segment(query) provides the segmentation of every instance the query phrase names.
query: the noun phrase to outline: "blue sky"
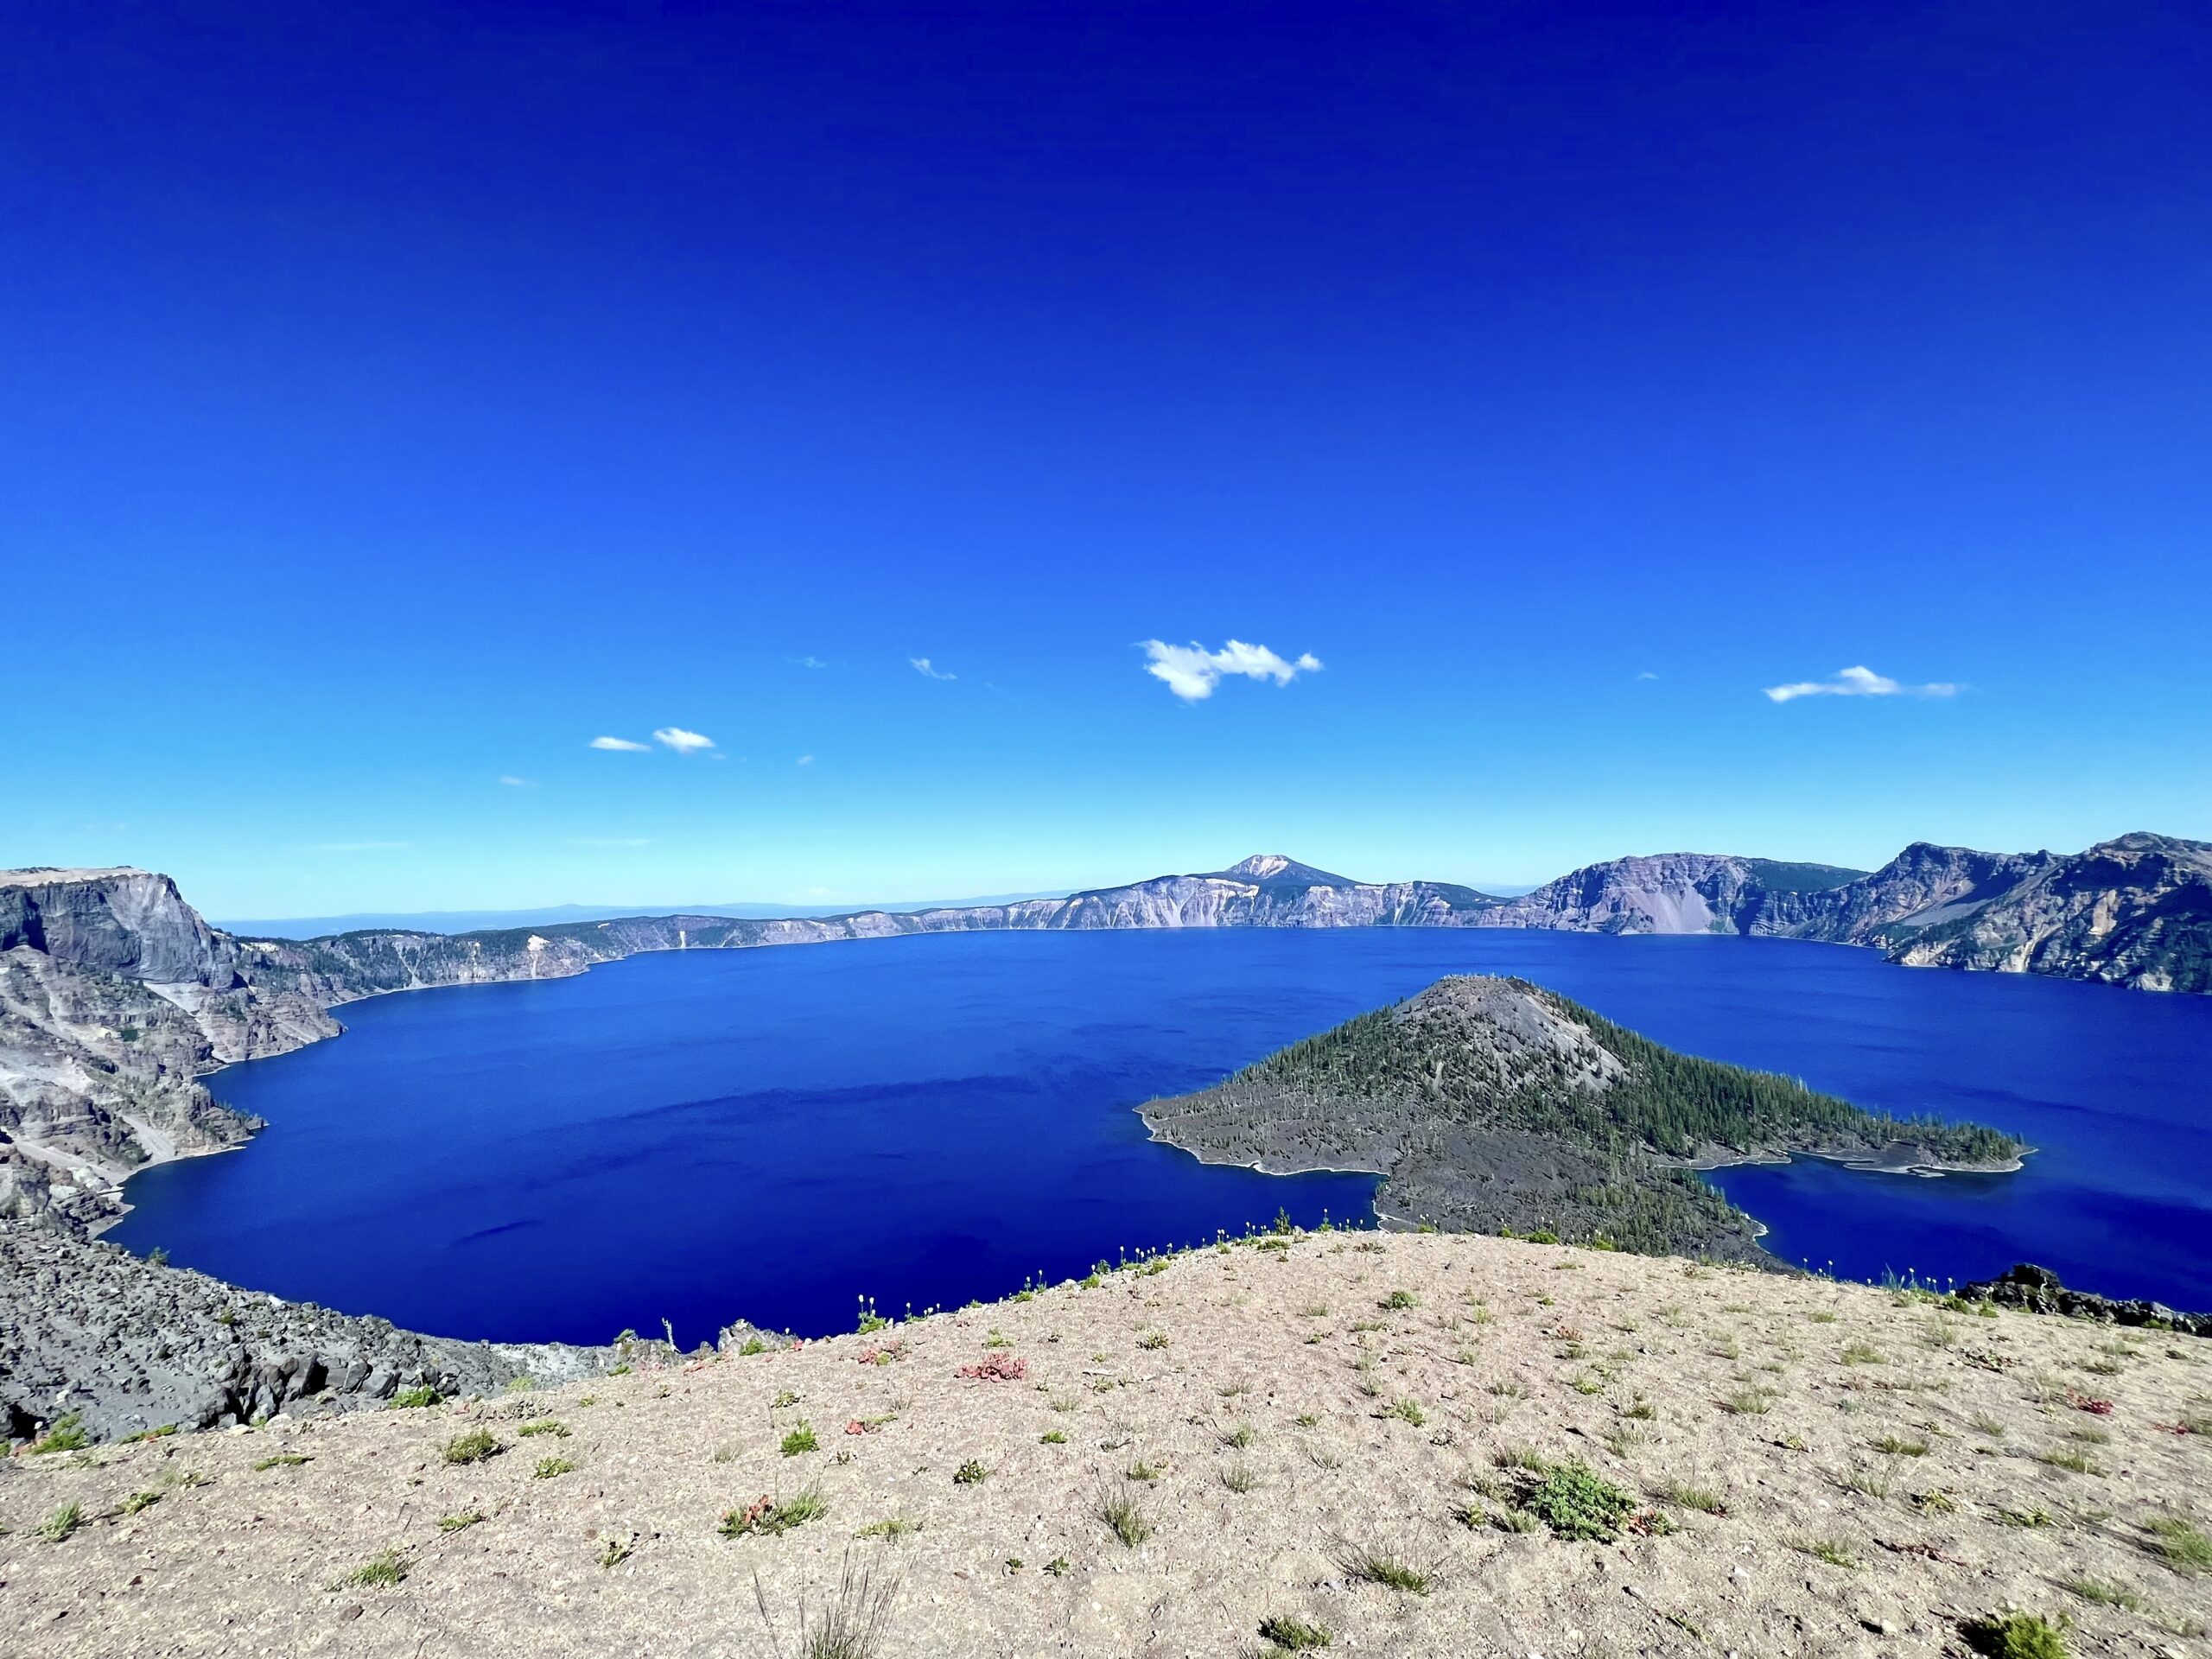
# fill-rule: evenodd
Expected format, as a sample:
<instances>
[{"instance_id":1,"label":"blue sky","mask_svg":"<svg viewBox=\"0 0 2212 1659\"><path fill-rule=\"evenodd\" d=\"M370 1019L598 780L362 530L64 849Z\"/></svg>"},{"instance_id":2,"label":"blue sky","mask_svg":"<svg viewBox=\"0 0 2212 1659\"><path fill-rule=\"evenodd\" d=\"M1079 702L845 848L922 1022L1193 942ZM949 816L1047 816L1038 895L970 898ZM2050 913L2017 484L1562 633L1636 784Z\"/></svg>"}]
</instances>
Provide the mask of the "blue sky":
<instances>
[{"instance_id":1,"label":"blue sky","mask_svg":"<svg viewBox=\"0 0 2212 1659\"><path fill-rule=\"evenodd\" d=\"M0 117L0 547L13 600L0 861L140 863L168 870L213 914L727 899L841 901L1095 884L1279 849L1355 874L1532 882L1596 857L1689 847L1873 865L1910 839L2069 848L2136 827L2212 836L2212 671L2204 598L2212 463L2212 20L2186 5L246 7L48 7L12 19ZM1265 648L1292 673L1220 678L1187 656L1156 677L1146 643ZM1894 693L1767 696L1863 667Z\"/></svg>"}]
</instances>

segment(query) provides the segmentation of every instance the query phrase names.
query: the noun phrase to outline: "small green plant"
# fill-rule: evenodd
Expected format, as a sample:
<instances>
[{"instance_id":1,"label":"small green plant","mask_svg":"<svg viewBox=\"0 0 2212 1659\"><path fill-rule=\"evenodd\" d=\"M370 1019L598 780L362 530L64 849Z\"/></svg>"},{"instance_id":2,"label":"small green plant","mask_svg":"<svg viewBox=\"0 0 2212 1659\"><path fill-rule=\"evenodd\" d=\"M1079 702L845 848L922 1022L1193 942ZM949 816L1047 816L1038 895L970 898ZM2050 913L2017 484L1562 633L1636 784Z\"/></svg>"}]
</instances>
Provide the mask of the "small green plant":
<instances>
[{"instance_id":1,"label":"small green plant","mask_svg":"<svg viewBox=\"0 0 2212 1659\"><path fill-rule=\"evenodd\" d=\"M1256 1439L1256 1431L1249 1422L1240 1422L1224 1438L1223 1444L1230 1448L1241 1450L1249 1447Z\"/></svg>"},{"instance_id":2,"label":"small green plant","mask_svg":"<svg viewBox=\"0 0 2212 1659\"><path fill-rule=\"evenodd\" d=\"M445 1461L457 1465L473 1464L483 1461L499 1453L503 1448L488 1429L480 1428L454 1437L443 1448L442 1455Z\"/></svg>"},{"instance_id":3,"label":"small green plant","mask_svg":"<svg viewBox=\"0 0 2212 1659\"><path fill-rule=\"evenodd\" d=\"M2037 1460L2048 1465L2085 1475L2096 1474L2101 1472L2086 1454L2075 1450L2054 1448L2037 1454Z\"/></svg>"},{"instance_id":4,"label":"small green plant","mask_svg":"<svg viewBox=\"0 0 2212 1659\"><path fill-rule=\"evenodd\" d=\"M442 1533L457 1533L481 1522L485 1518L481 1513L473 1510L441 1516L436 1524Z\"/></svg>"},{"instance_id":5,"label":"small green plant","mask_svg":"<svg viewBox=\"0 0 2212 1659\"><path fill-rule=\"evenodd\" d=\"M1789 1547L1831 1566L1845 1569L1854 1569L1859 1564L1857 1557L1843 1545L1834 1541L1794 1536L1785 1541Z\"/></svg>"},{"instance_id":6,"label":"small green plant","mask_svg":"<svg viewBox=\"0 0 2212 1659\"><path fill-rule=\"evenodd\" d=\"M1544 1522L1558 1537L1567 1541L1611 1540L1637 1506L1631 1494L1605 1480L1580 1460L1554 1466L1522 1498L1520 1505Z\"/></svg>"},{"instance_id":7,"label":"small green plant","mask_svg":"<svg viewBox=\"0 0 2212 1659\"><path fill-rule=\"evenodd\" d=\"M1171 1341L1166 1332L1154 1330L1147 1333L1139 1339L1138 1345L1141 1349L1150 1351L1164 1350L1169 1346Z\"/></svg>"},{"instance_id":8,"label":"small green plant","mask_svg":"<svg viewBox=\"0 0 2212 1659\"><path fill-rule=\"evenodd\" d=\"M829 1507L817 1488L808 1486L787 1499L778 1500L764 1495L746 1509L727 1511L717 1529L721 1536L777 1535L827 1515Z\"/></svg>"},{"instance_id":9,"label":"small green plant","mask_svg":"<svg viewBox=\"0 0 2212 1659\"><path fill-rule=\"evenodd\" d=\"M1921 1457L1928 1452L1928 1444L1924 1440L1905 1438L1890 1433L1872 1442L1873 1449L1892 1456Z\"/></svg>"},{"instance_id":10,"label":"small green plant","mask_svg":"<svg viewBox=\"0 0 2212 1659\"><path fill-rule=\"evenodd\" d=\"M121 1443L125 1445L144 1442L173 1436L179 1432L179 1424L169 1423L133 1433L122 1438Z\"/></svg>"},{"instance_id":11,"label":"small green plant","mask_svg":"<svg viewBox=\"0 0 2212 1659\"><path fill-rule=\"evenodd\" d=\"M2062 1586L2078 1598L2094 1605L2110 1606L2131 1612L2139 1612L2145 1607L2142 1598L2122 1585L2083 1576L2064 1580Z\"/></svg>"},{"instance_id":12,"label":"small green plant","mask_svg":"<svg viewBox=\"0 0 2212 1659\"><path fill-rule=\"evenodd\" d=\"M1878 1499L1885 1499L1892 1493L1892 1483L1887 1476L1871 1470L1853 1470L1840 1477L1840 1484L1847 1490Z\"/></svg>"},{"instance_id":13,"label":"small green plant","mask_svg":"<svg viewBox=\"0 0 2212 1659\"><path fill-rule=\"evenodd\" d=\"M337 1580L333 1589L383 1587L394 1586L403 1582L409 1573L409 1564L398 1549L386 1549Z\"/></svg>"},{"instance_id":14,"label":"small green plant","mask_svg":"<svg viewBox=\"0 0 2212 1659\"><path fill-rule=\"evenodd\" d=\"M2018 1611L1967 1622L1961 1628L1961 1634L1973 1650L1991 1659L2069 1659L2063 1621L2056 1624L2037 1615Z\"/></svg>"},{"instance_id":15,"label":"small green plant","mask_svg":"<svg viewBox=\"0 0 2212 1659\"><path fill-rule=\"evenodd\" d=\"M1770 1391L1757 1388L1748 1388L1738 1390L1720 1402L1721 1408L1731 1414L1764 1414L1770 1410L1773 1396Z\"/></svg>"},{"instance_id":16,"label":"small green plant","mask_svg":"<svg viewBox=\"0 0 2212 1659\"><path fill-rule=\"evenodd\" d=\"M962 1464L953 1476L955 1484L965 1485L980 1484L988 1478L989 1471L977 1460L970 1459Z\"/></svg>"},{"instance_id":17,"label":"small green plant","mask_svg":"<svg viewBox=\"0 0 2212 1659\"><path fill-rule=\"evenodd\" d=\"M1102 1490L1096 1506L1096 1515L1126 1548L1134 1548L1143 1543L1151 1535L1151 1526L1135 1497L1126 1489L1109 1487Z\"/></svg>"},{"instance_id":18,"label":"small green plant","mask_svg":"<svg viewBox=\"0 0 2212 1659\"><path fill-rule=\"evenodd\" d=\"M879 1539L896 1542L920 1530L923 1523L905 1516L893 1516L867 1524L857 1530L854 1535L856 1540Z\"/></svg>"},{"instance_id":19,"label":"small green plant","mask_svg":"<svg viewBox=\"0 0 2212 1659\"><path fill-rule=\"evenodd\" d=\"M1046 1432L1040 1435L1040 1443L1051 1445L1066 1444L1069 1437L1061 1430L1054 1429Z\"/></svg>"},{"instance_id":20,"label":"small green plant","mask_svg":"<svg viewBox=\"0 0 2212 1659\"><path fill-rule=\"evenodd\" d=\"M37 1535L55 1545L63 1542L83 1525L85 1517L81 1504L71 1502L59 1506L47 1516L35 1529Z\"/></svg>"},{"instance_id":21,"label":"small green plant","mask_svg":"<svg viewBox=\"0 0 2212 1659\"><path fill-rule=\"evenodd\" d=\"M550 1436L556 1438L568 1438L570 1432L563 1423L553 1419L539 1419L523 1424L517 1432L524 1437Z\"/></svg>"},{"instance_id":22,"label":"small green plant","mask_svg":"<svg viewBox=\"0 0 2212 1659\"><path fill-rule=\"evenodd\" d=\"M1853 1340L1841 1351L1840 1360L1845 1365L1877 1364L1886 1363L1885 1357L1879 1351L1863 1340Z\"/></svg>"},{"instance_id":23,"label":"small green plant","mask_svg":"<svg viewBox=\"0 0 2212 1659\"><path fill-rule=\"evenodd\" d=\"M435 1388L425 1385L398 1389L389 1401L389 1408L399 1409L431 1408L441 1404L443 1398Z\"/></svg>"},{"instance_id":24,"label":"small green plant","mask_svg":"<svg viewBox=\"0 0 2212 1659\"><path fill-rule=\"evenodd\" d=\"M1277 1616L1262 1619L1258 1627L1258 1635L1275 1649L1287 1652L1306 1651L1328 1647L1332 1638L1328 1630L1293 1617Z\"/></svg>"},{"instance_id":25,"label":"small green plant","mask_svg":"<svg viewBox=\"0 0 2212 1659\"><path fill-rule=\"evenodd\" d=\"M1416 1427L1426 1426L1427 1416L1418 1402L1409 1397L1402 1397L1385 1408L1382 1414L1386 1417L1399 1419Z\"/></svg>"},{"instance_id":26,"label":"small green plant","mask_svg":"<svg viewBox=\"0 0 2212 1659\"><path fill-rule=\"evenodd\" d=\"M603 1569L611 1569L630 1556L634 1548L635 1538L618 1538L610 1536L603 1540L600 1564Z\"/></svg>"},{"instance_id":27,"label":"small green plant","mask_svg":"<svg viewBox=\"0 0 2212 1659\"><path fill-rule=\"evenodd\" d=\"M810 1423L803 1421L782 1437L779 1447L782 1455L788 1458L819 1451L818 1440Z\"/></svg>"},{"instance_id":28,"label":"small green plant","mask_svg":"<svg viewBox=\"0 0 2212 1659\"><path fill-rule=\"evenodd\" d=\"M1402 1289L1395 1289L1376 1305L1386 1311L1402 1311L1419 1306L1418 1299L1411 1294Z\"/></svg>"},{"instance_id":29,"label":"small green plant","mask_svg":"<svg viewBox=\"0 0 2212 1659\"><path fill-rule=\"evenodd\" d=\"M261 1472L281 1467L290 1467L302 1465L310 1460L307 1455L293 1453L281 1453L261 1459L251 1465L255 1472Z\"/></svg>"},{"instance_id":30,"label":"small green plant","mask_svg":"<svg viewBox=\"0 0 2212 1659\"><path fill-rule=\"evenodd\" d=\"M1427 1596L1433 1586L1433 1576L1428 1571L1382 1550L1347 1545L1340 1549L1337 1564L1347 1577L1418 1596Z\"/></svg>"},{"instance_id":31,"label":"small green plant","mask_svg":"<svg viewBox=\"0 0 2212 1659\"><path fill-rule=\"evenodd\" d=\"M82 1414L73 1412L58 1418L50 1425L47 1433L30 1445L29 1451L32 1455L43 1455L82 1449L91 1443L91 1436L84 1427Z\"/></svg>"},{"instance_id":32,"label":"small green plant","mask_svg":"<svg viewBox=\"0 0 2212 1659\"><path fill-rule=\"evenodd\" d=\"M575 1471L576 1465L568 1459L556 1456L550 1456L541 1459L533 1469L533 1478L543 1479L556 1478Z\"/></svg>"},{"instance_id":33,"label":"small green plant","mask_svg":"<svg viewBox=\"0 0 2212 1659\"><path fill-rule=\"evenodd\" d=\"M2152 1552L2172 1570L2189 1576L2212 1568L2212 1540L2190 1521L2177 1516L2163 1516L2148 1522L2145 1529L2152 1535Z\"/></svg>"},{"instance_id":34,"label":"small green plant","mask_svg":"<svg viewBox=\"0 0 2212 1659\"><path fill-rule=\"evenodd\" d=\"M1240 1459L1225 1465L1219 1473L1220 1483L1229 1491L1240 1495L1248 1493L1258 1487L1258 1478L1248 1464Z\"/></svg>"},{"instance_id":35,"label":"small green plant","mask_svg":"<svg viewBox=\"0 0 2212 1659\"><path fill-rule=\"evenodd\" d=\"M798 1403L800 1396L796 1391L786 1389L777 1391L771 1400L771 1410L778 1410L787 1408Z\"/></svg>"},{"instance_id":36,"label":"small green plant","mask_svg":"<svg viewBox=\"0 0 2212 1659\"><path fill-rule=\"evenodd\" d=\"M1140 1483L1151 1484L1159 1481L1166 1472L1164 1467L1140 1459L1125 1471L1125 1478Z\"/></svg>"},{"instance_id":37,"label":"small green plant","mask_svg":"<svg viewBox=\"0 0 2212 1659\"><path fill-rule=\"evenodd\" d=\"M1672 1481L1662 1489L1661 1496L1679 1506L1713 1516L1724 1516L1726 1512L1725 1503L1718 1492Z\"/></svg>"},{"instance_id":38,"label":"small green plant","mask_svg":"<svg viewBox=\"0 0 2212 1659\"><path fill-rule=\"evenodd\" d=\"M133 1493L125 1497L120 1506L121 1511L124 1516L135 1515L159 1502L164 1494L159 1490L149 1489Z\"/></svg>"}]
</instances>

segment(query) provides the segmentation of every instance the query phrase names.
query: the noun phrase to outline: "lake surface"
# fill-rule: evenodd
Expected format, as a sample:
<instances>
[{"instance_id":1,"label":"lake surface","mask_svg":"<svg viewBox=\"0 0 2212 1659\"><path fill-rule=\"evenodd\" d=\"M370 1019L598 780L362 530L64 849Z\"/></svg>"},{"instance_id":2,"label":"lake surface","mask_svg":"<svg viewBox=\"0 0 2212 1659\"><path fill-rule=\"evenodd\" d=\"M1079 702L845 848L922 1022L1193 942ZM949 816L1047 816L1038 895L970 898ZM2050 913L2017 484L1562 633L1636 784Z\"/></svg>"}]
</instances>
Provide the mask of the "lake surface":
<instances>
[{"instance_id":1,"label":"lake surface","mask_svg":"<svg viewBox=\"0 0 2212 1659\"><path fill-rule=\"evenodd\" d=\"M736 1317L813 1334L851 1327L861 1294L888 1313L1009 1293L1034 1274L1058 1280L1128 1249L1209 1238L1288 1211L1303 1224L1370 1216L1371 1177L1279 1177L1211 1166L1147 1140L1133 1105L1205 1084L1274 1048L1459 970L1521 974L1677 1049L1790 1074L1873 1109L1980 1118L2040 1147L2017 1175L1931 1179L1852 1173L1815 1161L1719 1173L1717 1184L1770 1226L1774 1253L1849 1276L1979 1277L2031 1259L2086 1287L2212 1308L2212 1001L2033 979L1894 968L1870 951L1796 942L1432 930L1223 931L941 936L790 948L642 956L575 978L391 995L342 1008L347 1035L213 1078L217 1095L270 1122L244 1151L151 1169L129 1184L135 1211L109 1236L246 1285L447 1335L594 1342L669 1321L687 1346Z\"/></svg>"}]
</instances>

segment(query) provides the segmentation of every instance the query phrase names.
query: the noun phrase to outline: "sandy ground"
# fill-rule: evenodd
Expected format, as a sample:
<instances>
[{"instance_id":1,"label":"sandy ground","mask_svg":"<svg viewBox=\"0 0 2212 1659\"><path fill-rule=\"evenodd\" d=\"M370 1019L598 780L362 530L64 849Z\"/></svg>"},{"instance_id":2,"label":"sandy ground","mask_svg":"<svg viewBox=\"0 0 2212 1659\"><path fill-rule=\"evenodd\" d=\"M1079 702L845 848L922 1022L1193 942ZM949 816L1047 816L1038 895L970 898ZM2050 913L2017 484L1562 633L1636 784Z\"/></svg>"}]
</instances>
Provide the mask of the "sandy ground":
<instances>
[{"instance_id":1,"label":"sandy ground","mask_svg":"<svg viewBox=\"0 0 2212 1659\"><path fill-rule=\"evenodd\" d=\"M1332 1634L1332 1651L1430 1656L1960 1655L1961 1622L2012 1605L2069 1621L2075 1653L2202 1655L2212 1585L2161 1553L2154 1523L2182 1517L2212 1531L2212 1344L2021 1314L1980 1318L1874 1289L1483 1238L1331 1234L1203 1253L883 1332L501 1398L12 1459L0 1469L0 1652L13 1656L294 1655L794 1655L835 1622L841 1573L866 1578L887 1605L859 1656L1270 1654L1262 1621L1293 1618ZM1581 1460L1676 1529L1599 1543L1509 1526L1530 1478L1514 1460ZM778 1535L721 1536L728 1511L809 1491L827 1512ZM1100 1516L1104 1497L1133 1501L1149 1535L1126 1546ZM480 1463L447 1462L448 1442L482 1427L501 1449ZM1363 1555L1417 1576L1396 1588L1351 1570ZM957 1375L990 1359L1021 1363L1014 1380ZM57 1542L41 1526L71 1503L82 1522ZM398 1583L346 1582L381 1558ZM819 1449L782 1452L804 1424Z\"/></svg>"}]
</instances>

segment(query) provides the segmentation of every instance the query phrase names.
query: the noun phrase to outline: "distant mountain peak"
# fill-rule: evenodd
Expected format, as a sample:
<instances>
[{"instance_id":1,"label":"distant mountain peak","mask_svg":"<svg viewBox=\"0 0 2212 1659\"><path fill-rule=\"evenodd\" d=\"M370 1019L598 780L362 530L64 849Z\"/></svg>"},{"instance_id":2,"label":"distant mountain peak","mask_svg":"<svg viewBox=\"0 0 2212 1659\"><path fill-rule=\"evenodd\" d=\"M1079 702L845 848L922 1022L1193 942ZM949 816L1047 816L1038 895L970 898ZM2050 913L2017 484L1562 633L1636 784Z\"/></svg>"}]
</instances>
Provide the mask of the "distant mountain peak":
<instances>
[{"instance_id":1,"label":"distant mountain peak","mask_svg":"<svg viewBox=\"0 0 2212 1659\"><path fill-rule=\"evenodd\" d=\"M1255 880L1336 887L1348 887L1359 885L1347 878L1328 873L1279 854L1253 855L1216 874Z\"/></svg>"}]
</instances>

